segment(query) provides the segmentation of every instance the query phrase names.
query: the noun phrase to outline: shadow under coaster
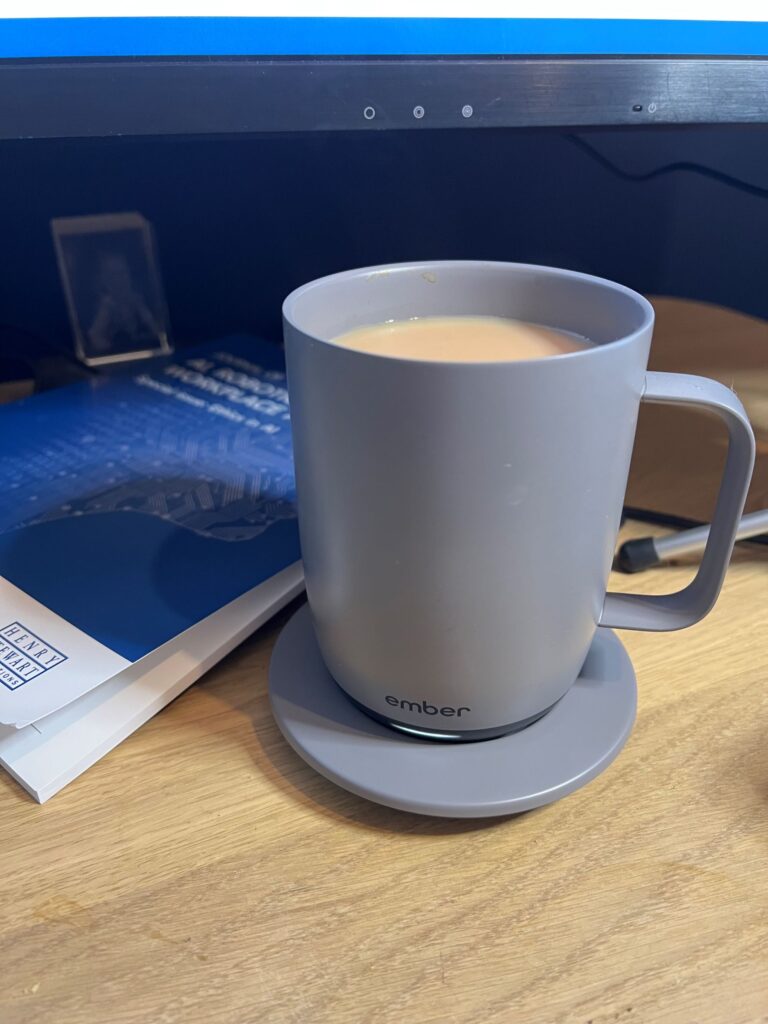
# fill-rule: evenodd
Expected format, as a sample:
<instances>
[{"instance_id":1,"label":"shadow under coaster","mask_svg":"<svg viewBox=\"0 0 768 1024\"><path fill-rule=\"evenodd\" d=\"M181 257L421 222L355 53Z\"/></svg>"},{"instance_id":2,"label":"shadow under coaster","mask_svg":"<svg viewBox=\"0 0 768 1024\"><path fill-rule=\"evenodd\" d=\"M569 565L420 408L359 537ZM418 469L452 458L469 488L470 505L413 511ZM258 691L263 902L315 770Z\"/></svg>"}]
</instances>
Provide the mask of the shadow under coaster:
<instances>
[{"instance_id":1,"label":"shadow under coaster","mask_svg":"<svg viewBox=\"0 0 768 1024\"><path fill-rule=\"evenodd\" d=\"M524 730L494 739L468 743L442 742L411 737L377 722L356 707L338 687L322 661L308 608L305 604L288 622L277 641L270 666L269 683L273 713L282 733L301 758L334 783L362 797L404 811L443 817L484 817L516 814L550 803L580 788L601 773L620 752L630 733L635 718L637 693L634 669L622 644L611 630L599 628L577 681L552 710Z\"/></svg>"}]
</instances>

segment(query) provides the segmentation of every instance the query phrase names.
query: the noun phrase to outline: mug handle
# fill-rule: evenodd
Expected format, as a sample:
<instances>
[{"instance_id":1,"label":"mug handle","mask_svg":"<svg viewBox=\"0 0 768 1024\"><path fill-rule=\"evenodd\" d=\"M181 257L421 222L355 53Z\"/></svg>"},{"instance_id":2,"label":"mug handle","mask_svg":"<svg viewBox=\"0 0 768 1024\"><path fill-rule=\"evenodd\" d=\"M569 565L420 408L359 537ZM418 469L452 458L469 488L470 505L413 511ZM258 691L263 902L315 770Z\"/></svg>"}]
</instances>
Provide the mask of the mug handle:
<instances>
[{"instance_id":1,"label":"mug handle","mask_svg":"<svg viewBox=\"0 0 768 1024\"><path fill-rule=\"evenodd\" d=\"M657 631L669 631L688 627L703 618L712 608L718 596L730 559L751 477L755 453L755 439L744 408L736 395L721 383L694 375L648 371L641 401L692 406L717 413L725 421L729 435L727 457L705 550L696 577L685 588L672 594L655 596L610 592L606 595L598 625L614 628Z\"/></svg>"}]
</instances>

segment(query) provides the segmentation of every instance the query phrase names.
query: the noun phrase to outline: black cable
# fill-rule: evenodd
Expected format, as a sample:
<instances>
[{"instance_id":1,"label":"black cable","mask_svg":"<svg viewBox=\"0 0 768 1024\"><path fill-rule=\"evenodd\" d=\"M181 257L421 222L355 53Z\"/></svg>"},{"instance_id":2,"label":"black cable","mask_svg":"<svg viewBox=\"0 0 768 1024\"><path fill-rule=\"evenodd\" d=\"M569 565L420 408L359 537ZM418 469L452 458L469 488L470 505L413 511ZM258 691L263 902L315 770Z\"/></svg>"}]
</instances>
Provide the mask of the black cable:
<instances>
[{"instance_id":1,"label":"black cable","mask_svg":"<svg viewBox=\"0 0 768 1024\"><path fill-rule=\"evenodd\" d=\"M567 138L576 146L607 170L624 180L636 182L648 181L667 174L677 172L692 172L757 197L768 198L768 188L755 185L731 175L694 162L680 161L667 164L648 172L636 173L626 171L616 165L589 142L576 135L568 135Z\"/></svg>"},{"instance_id":2,"label":"black cable","mask_svg":"<svg viewBox=\"0 0 768 1024\"><path fill-rule=\"evenodd\" d=\"M623 514L626 518L656 525L666 526L672 529L684 530L699 527L706 524L703 521L683 516L643 509L639 507L624 505Z\"/></svg>"}]
</instances>

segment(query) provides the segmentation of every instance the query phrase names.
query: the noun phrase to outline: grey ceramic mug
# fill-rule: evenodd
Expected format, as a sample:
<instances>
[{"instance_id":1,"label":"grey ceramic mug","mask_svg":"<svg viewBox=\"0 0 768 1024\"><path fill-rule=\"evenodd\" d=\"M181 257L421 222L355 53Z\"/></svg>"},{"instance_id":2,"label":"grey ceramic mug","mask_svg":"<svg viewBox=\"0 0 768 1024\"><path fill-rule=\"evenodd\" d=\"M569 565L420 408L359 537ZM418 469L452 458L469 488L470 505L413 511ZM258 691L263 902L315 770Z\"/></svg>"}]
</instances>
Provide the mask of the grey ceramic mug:
<instances>
[{"instance_id":1,"label":"grey ceramic mug","mask_svg":"<svg viewBox=\"0 0 768 1024\"><path fill-rule=\"evenodd\" d=\"M354 270L313 281L289 295L283 307L302 549L309 603L322 655L330 672L344 691L370 714L404 730L445 739L480 739L509 732L538 718L564 695L576 678L599 626L670 631L693 624L711 609L722 585L751 474L755 443L743 406L729 389L707 378L646 371L654 314L645 298L616 283L564 270L504 263L462 261L395 265ZM640 401L684 404L715 412L726 422L731 440L707 548L693 583L678 593L656 597L607 593ZM434 315L489 315L516 318L575 333L595 343L578 352L516 363L429 362L361 353L331 343L342 331L387 320Z\"/></svg>"}]
</instances>

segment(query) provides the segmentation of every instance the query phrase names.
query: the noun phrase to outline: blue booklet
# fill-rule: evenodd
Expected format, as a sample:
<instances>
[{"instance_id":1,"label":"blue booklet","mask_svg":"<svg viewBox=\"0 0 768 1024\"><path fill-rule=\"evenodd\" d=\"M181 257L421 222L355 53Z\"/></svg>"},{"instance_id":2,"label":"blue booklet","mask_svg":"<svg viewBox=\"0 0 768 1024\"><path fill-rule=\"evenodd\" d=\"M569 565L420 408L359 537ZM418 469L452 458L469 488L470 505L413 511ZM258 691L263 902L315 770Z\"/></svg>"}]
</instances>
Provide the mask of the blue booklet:
<instances>
[{"instance_id":1,"label":"blue booklet","mask_svg":"<svg viewBox=\"0 0 768 1024\"><path fill-rule=\"evenodd\" d=\"M249 338L232 338L142 364L134 373L87 382L32 397L0 409L0 723L20 726L33 722L84 695L299 560L288 399L281 349Z\"/></svg>"}]
</instances>

